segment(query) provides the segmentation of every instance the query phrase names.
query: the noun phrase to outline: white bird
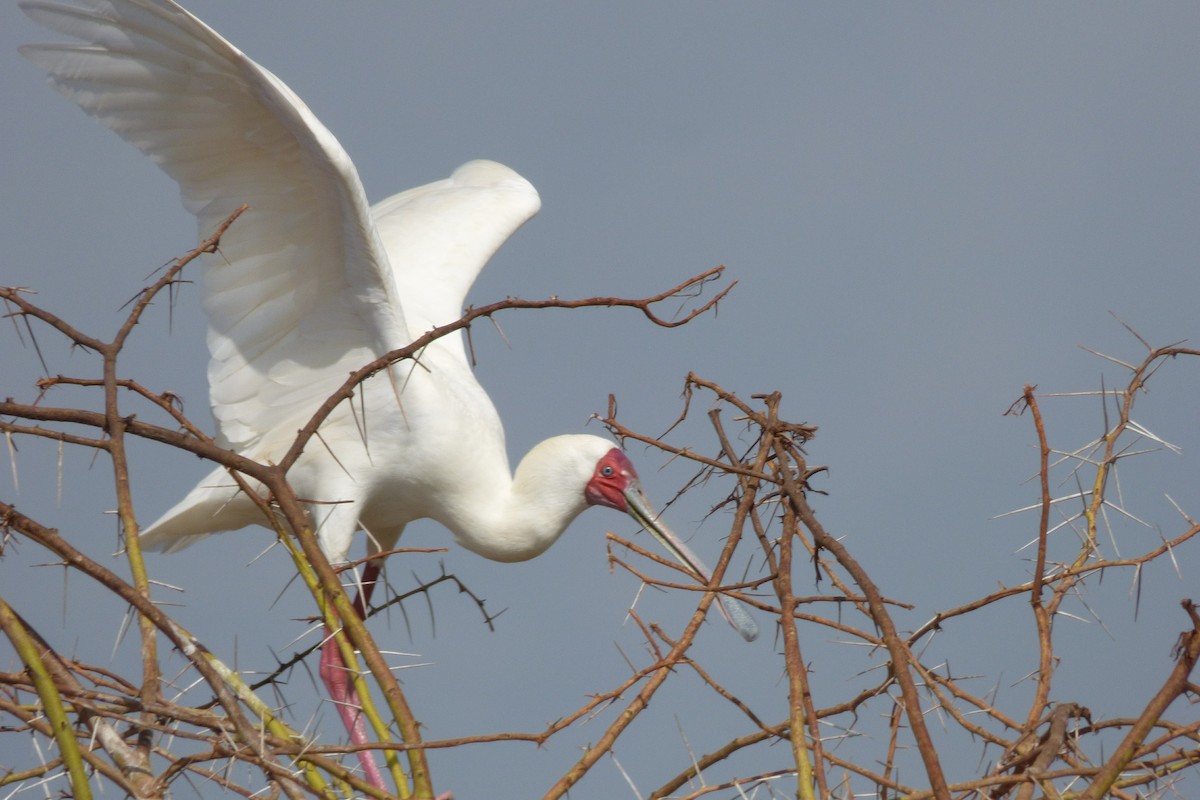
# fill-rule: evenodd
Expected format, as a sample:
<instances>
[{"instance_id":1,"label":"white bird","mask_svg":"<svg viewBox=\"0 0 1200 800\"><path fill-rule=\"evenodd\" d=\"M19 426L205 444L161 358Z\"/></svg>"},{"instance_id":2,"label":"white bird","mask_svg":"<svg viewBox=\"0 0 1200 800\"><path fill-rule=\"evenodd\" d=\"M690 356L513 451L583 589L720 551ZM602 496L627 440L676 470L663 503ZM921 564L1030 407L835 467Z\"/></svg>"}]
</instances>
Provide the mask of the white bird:
<instances>
[{"instance_id":1,"label":"white bird","mask_svg":"<svg viewBox=\"0 0 1200 800\"><path fill-rule=\"evenodd\" d=\"M182 200L204 236L244 203L250 207L203 265L203 307L208 316L209 384L219 443L261 463L279 459L320 404L356 369L461 314L466 293L489 258L541 205L535 188L513 170L492 161L470 161L447 179L400 193L370 207L357 172L337 140L286 85L172 0L80 0L74 5L28 0L19 4L35 20L82 43L27 45L21 50L62 93L144 153L179 184ZM447 527L461 546L496 561L522 561L543 553L588 505L606 505L630 514L705 583L710 573L660 521L646 500L631 462L610 441L591 435L558 436L540 443L510 472L500 419L469 366L461 336L455 333L435 341L421 354L419 368L408 361L363 383L361 402L343 403L320 428L321 445L311 445L289 473L290 484L310 503L322 550L333 563L345 561L356 529L366 529L372 554L392 549L409 521L430 517ZM258 509L219 468L142 533L145 546L174 551L210 534L264 522ZM748 641L758 629L742 605L722 595L722 611ZM369 588L380 565L372 561Z\"/></svg>"}]
</instances>

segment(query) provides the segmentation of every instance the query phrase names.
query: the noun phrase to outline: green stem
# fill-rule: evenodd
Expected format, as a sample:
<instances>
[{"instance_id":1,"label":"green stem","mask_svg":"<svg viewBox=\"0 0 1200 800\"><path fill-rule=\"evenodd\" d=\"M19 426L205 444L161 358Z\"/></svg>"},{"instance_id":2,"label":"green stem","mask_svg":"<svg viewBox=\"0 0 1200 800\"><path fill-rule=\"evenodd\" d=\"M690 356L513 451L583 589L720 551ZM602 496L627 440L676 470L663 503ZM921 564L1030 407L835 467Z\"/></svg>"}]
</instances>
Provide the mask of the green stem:
<instances>
[{"instance_id":1,"label":"green stem","mask_svg":"<svg viewBox=\"0 0 1200 800\"><path fill-rule=\"evenodd\" d=\"M11 641L18 655L29 670L42 703L42 707L50 723L71 781L73 797L79 800L91 800L91 791L76 737L62 703L62 698L43 661L36 645L21 622L18 616L4 600L0 597L0 627Z\"/></svg>"}]
</instances>

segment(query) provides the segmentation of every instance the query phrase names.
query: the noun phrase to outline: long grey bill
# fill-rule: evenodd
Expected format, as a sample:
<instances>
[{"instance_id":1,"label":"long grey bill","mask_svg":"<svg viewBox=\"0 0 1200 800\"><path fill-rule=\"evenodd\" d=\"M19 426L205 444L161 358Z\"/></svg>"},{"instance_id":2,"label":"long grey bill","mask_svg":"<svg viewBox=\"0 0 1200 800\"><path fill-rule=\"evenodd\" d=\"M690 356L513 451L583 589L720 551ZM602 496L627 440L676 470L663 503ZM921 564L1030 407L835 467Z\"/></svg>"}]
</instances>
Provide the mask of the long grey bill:
<instances>
[{"instance_id":1,"label":"long grey bill","mask_svg":"<svg viewBox=\"0 0 1200 800\"><path fill-rule=\"evenodd\" d=\"M639 486L633 486L625 494L630 515L636 519L682 564L692 572L702 583L707 584L711 581L711 572L697 556L672 532L661 521ZM744 604L734 598L718 593L717 602L722 615L746 641L753 641L759 636L759 627Z\"/></svg>"}]
</instances>

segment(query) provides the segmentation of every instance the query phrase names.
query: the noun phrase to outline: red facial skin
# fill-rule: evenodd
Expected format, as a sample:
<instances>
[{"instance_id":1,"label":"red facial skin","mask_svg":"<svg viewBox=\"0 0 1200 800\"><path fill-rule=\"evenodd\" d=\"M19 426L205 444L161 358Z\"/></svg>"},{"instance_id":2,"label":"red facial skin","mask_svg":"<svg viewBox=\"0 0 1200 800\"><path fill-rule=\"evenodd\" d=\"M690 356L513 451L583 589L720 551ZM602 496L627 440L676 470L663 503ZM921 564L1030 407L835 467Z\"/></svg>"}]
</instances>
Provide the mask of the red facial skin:
<instances>
[{"instance_id":1,"label":"red facial skin","mask_svg":"<svg viewBox=\"0 0 1200 800\"><path fill-rule=\"evenodd\" d=\"M637 481L637 474L631 462L619 448L613 448L597 463L595 471L585 488L585 498L588 504L606 506L628 514L628 506L625 497L625 492L629 485Z\"/></svg>"}]
</instances>

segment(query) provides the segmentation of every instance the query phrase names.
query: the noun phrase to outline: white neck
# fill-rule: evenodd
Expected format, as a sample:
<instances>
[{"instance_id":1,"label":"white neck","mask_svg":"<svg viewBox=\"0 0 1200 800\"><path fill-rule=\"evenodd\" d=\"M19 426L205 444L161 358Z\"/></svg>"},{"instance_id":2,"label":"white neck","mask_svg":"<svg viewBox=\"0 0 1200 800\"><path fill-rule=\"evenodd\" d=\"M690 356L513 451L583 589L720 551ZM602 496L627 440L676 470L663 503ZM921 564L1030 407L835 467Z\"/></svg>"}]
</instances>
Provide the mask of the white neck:
<instances>
[{"instance_id":1,"label":"white neck","mask_svg":"<svg viewBox=\"0 0 1200 800\"><path fill-rule=\"evenodd\" d=\"M488 559L507 562L528 560L541 554L555 542L568 526L587 506L584 491L597 462L615 445L599 437L582 435L552 437L535 446L519 464L514 476L508 476L506 468L483 485L464 487L444 505L446 516L439 520L453 531L459 544Z\"/></svg>"}]
</instances>

